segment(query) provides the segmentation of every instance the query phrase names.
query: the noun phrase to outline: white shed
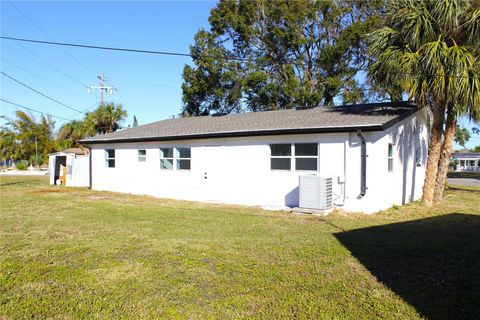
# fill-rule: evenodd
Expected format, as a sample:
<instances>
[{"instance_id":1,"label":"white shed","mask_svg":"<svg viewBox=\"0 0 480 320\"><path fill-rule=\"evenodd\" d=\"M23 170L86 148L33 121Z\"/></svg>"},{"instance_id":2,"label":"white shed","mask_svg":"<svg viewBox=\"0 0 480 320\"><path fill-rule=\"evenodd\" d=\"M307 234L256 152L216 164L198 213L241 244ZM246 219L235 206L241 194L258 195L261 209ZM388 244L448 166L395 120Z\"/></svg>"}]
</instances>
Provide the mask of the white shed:
<instances>
[{"instance_id":1,"label":"white shed","mask_svg":"<svg viewBox=\"0 0 480 320\"><path fill-rule=\"evenodd\" d=\"M340 208L349 211L373 212L421 198L428 146L428 111L407 103L380 103L374 104L244 113L224 115L169 119L82 140L91 150L91 189L153 195L157 197L251 205L274 208L299 207ZM307 175L318 177L312 181L300 178Z\"/></svg>"},{"instance_id":2,"label":"white shed","mask_svg":"<svg viewBox=\"0 0 480 320\"><path fill-rule=\"evenodd\" d=\"M49 159L50 185L55 185L57 180L63 175L61 171L61 166L66 167L66 186L79 187L88 187L90 183L90 170L89 153L88 149L70 148L59 152L50 154Z\"/></svg>"}]
</instances>

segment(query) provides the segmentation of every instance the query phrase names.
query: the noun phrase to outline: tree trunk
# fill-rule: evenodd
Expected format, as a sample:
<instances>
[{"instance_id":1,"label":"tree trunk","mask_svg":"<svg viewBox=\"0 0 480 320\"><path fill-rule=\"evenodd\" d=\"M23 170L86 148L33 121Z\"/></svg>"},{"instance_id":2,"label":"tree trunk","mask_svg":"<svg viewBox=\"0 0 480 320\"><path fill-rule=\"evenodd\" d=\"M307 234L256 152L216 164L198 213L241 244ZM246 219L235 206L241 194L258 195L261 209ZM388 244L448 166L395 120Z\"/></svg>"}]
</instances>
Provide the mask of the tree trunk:
<instances>
[{"instance_id":1,"label":"tree trunk","mask_svg":"<svg viewBox=\"0 0 480 320\"><path fill-rule=\"evenodd\" d=\"M449 105L444 138L439 161L438 165L438 169L435 189L434 191L433 202L437 203L442 200L450 161L451 151L454 139L456 128L456 116L452 105Z\"/></svg>"},{"instance_id":2,"label":"tree trunk","mask_svg":"<svg viewBox=\"0 0 480 320\"><path fill-rule=\"evenodd\" d=\"M429 145L428 156L425 179L423 189L422 202L425 206L430 207L432 206L435 186L442 143L442 130L444 121L445 105L441 102L436 102L434 106L433 115L433 120Z\"/></svg>"}]
</instances>

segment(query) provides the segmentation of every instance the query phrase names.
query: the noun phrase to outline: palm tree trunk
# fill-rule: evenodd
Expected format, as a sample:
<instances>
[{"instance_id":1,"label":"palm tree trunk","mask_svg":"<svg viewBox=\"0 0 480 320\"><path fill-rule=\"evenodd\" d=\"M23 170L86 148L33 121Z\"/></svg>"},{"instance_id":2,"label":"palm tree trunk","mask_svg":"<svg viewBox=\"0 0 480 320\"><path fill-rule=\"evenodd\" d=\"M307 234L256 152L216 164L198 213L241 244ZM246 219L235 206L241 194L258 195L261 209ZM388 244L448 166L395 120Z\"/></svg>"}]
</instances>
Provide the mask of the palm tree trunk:
<instances>
[{"instance_id":1,"label":"palm tree trunk","mask_svg":"<svg viewBox=\"0 0 480 320\"><path fill-rule=\"evenodd\" d=\"M442 142L442 129L444 121L445 105L441 102L436 102L434 106L433 115L433 120L429 145L428 156L425 179L423 189L422 202L425 206L430 207L432 206L434 192L438 170L438 166Z\"/></svg>"},{"instance_id":2,"label":"palm tree trunk","mask_svg":"<svg viewBox=\"0 0 480 320\"><path fill-rule=\"evenodd\" d=\"M447 118L445 132L444 141L442 147L439 161L438 165L438 169L435 188L434 192L433 201L436 203L441 201L443 197L444 189L447 176L451 153L451 149L453 144L456 128L456 116L452 105L449 105Z\"/></svg>"}]
</instances>

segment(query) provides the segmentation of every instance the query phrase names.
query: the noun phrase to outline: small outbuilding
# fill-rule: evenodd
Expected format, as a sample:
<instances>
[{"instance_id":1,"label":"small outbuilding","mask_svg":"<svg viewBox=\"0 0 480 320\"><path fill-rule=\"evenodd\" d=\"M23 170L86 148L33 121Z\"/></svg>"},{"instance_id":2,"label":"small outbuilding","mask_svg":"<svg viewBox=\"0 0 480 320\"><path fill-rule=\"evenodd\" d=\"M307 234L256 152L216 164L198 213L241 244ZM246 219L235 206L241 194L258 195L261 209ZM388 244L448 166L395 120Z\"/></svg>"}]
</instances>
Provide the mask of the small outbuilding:
<instances>
[{"instance_id":1,"label":"small outbuilding","mask_svg":"<svg viewBox=\"0 0 480 320\"><path fill-rule=\"evenodd\" d=\"M57 185L62 184L66 186L79 187L88 187L90 183L90 174L89 151L88 149L74 148L69 148L56 153L49 154L49 161L50 183L52 185Z\"/></svg>"}]
</instances>

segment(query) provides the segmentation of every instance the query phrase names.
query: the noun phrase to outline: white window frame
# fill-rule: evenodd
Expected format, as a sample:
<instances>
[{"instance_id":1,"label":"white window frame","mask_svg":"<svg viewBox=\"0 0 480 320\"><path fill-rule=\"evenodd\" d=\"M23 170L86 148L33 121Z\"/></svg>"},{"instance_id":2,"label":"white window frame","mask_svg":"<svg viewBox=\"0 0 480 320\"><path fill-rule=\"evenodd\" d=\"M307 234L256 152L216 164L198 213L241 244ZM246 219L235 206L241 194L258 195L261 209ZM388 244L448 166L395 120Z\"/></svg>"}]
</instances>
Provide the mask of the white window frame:
<instances>
[{"instance_id":1,"label":"white window frame","mask_svg":"<svg viewBox=\"0 0 480 320\"><path fill-rule=\"evenodd\" d=\"M293 155L292 144L290 143L271 143L273 144L269 144L270 154L270 169L271 171L280 172L288 172L292 171L293 164L292 161L292 153ZM286 156L273 156L271 146L274 145L289 145L290 147L290 155ZM290 169L272 169L272 166L271 159L289 159L290 161Z\"/></svg>"},{"instance_id":2,"label":"white window frame","mask_svg":"<svg viewBox=\"0 0 480 320\"><path fill-rule=\"evenodd\" d=\"M269 144L270 152L270 159L290 159L290 169L272 169L271 160L270 163L270 171L277 172L319 172L319 143L313 142L298 142L296 143L273 143ZM313 144L317 146L317 154L313 156L296 155L296 145L300 144ZM316 159L316 170L301 170L303 169L298 170L296 169L297 165L297 159ZM290 145L290 156L273 156L271 153L271 145Z\"/></svg>"},{"instance_id":3,"label":"white window frame","mask_svg":"<svg viewBox=\"0 0 480 320\"><path fill-rule=\"evenodd\" d=\"M292 162L294 166L296 172L318 172L319 164L319 144L317 143L312 143L306 142L304 143L296 143L292 144L292 151L293 149L292 157L294 158ZM316 145L316 155L312 156L296 155L296 145L300 145L298 144L312 144ZM297 159L316 159L316 169L314 170L297 169Z\"/></svg>"},{"instance_id":4,"label":"white window frame","mask_svg":"<svg viewBox=\"0 0 480 320\"><path fill-rule=\"evenodd\" d=\"M138 162L146 162L147 158L147 154L146 149L139 149L137 150ZM142 155L140 154L142 150L143 152L144 150L144 154Z\"/></svg>"},{"instance_id":5,"label":"white window frame","mask_svg":"<svg viewBox=\"0 0 480 320\"><path fill-rule=\"evenodd\" d=\"M160 165L160 169L163 171L173 171L175 167L175 163L174 159L175 153L175 148L173 147L160 147L159 149L160 159L159 163ZM162 152L161 149L172 149L172 157L164 157ZM162 160L171 160L172 166L171 168L162 168Z\"/></svg>"},{"instance_id":6,"label":"white window frame","mask_svg":"<svg viewBox=\"0 0 480 320\"><path fill-rule=\"evenodd\" d=\"M191 148L189 147L175 147L174 149L174 153L175 169L178 171L187 171L191 170ZM179 149L189 149L190 155L190 157L180 157L180 153ZM188 160L190 164L188 169L181 169L180 166L180 161L183 160Z\"/></svg>"},{"instance_id":7,"label":"white window frame","mask_svg":"<svg viewBox=\"0 0 480 320\"><path fill-rule=\"evenodd\" d=\"M161 147L159 148L160 158L160 169L163 171L190 171L191 169L192 160L191 153L191 147L173 147L170 146L166 147ZM189 160L190 162L190 168L188 169L180 169L180 160ZM179 156L180 154L179 149L190 149L190 156L189 158L185 157L181 157ZM161 149L171 149L172 151L172 157L163 157L163 153L162 153ZM171 168L162 168L162 160L169 160L173 163Z\"/></svg>"},{"instance_id":8,"label":"white window frame","mask_svg":"<svg viewBox=\"0 0 480 320\"><path fill-rule=\"evenodd\" d=\"M387 171L389 172L393 172L394 170L394 156L393 158L394 152L394 146L396 146L392 143L388 143L387 156Z\"/></svg>"},{"instance_id":9,"label":"white window frame","mask_svg":"<svg viewBox=\"0 0 480 320\"><path fill-rule=\"evenodd\" d=\"M115 149L106 149L104 150L105 160L105 167L108 168L115 168L116 166L116 153ZM113 151L113 157L110 157L110 155L108 151ZM110 166L110 161L112 161L113 159L113 166Z\"/></svg>"}]
</instances>

